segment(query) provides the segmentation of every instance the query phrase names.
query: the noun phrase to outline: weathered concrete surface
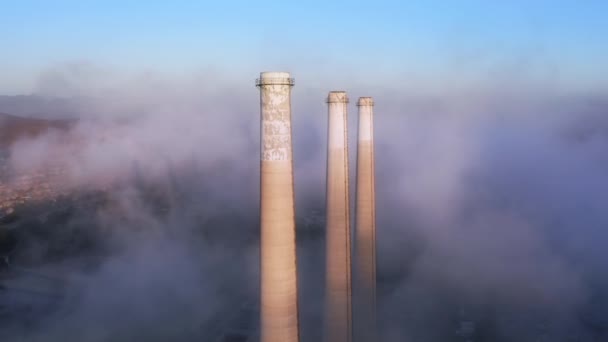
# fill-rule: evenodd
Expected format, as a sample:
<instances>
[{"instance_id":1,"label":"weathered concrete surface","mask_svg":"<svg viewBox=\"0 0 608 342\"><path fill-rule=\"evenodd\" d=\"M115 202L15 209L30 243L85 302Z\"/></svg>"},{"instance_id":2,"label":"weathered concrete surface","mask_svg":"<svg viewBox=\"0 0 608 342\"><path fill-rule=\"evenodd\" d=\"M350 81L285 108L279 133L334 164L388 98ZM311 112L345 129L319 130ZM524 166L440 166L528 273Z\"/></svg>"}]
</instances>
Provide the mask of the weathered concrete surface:
<instances>
[{"instance_id":1,"label":"weathered concrete surface","mask_svg":"<svg viewBox=\"0 0 608 342\"><path fill-rule=\"evenodd\" d=\"M357 324L357 335L360 341L376 341L376 335L376 236L375 213L375 173L373 127L373 99L369 97L362 97L358 99L359 117L357 160L356 199L355 260L358 290Z\"/></svg>"},{"instance_id":2,"label":"weathered concrete surface","mask_svg":"<svg viewBox=\"0 0 608 342\"><path fill-rule=\"evenodd\" d=\"M261 74L258 84L260 88L261 112L261 238L261 318L260 341L265 342L286 342L299 341L298 297L294 197L291 125L291 89L293 82L288 73L278 72L266 72Z\"/></svg>"},{"instance_id":3,"label":"weathered concrete surface","mask_svg":"<svg viewBox=\"0 0 608 342\"><path fill-rule=\"evenodd\" d=\"M325 342L347 342L352 340L351 276L351 262L349 204L348 160L347 129L347 107L348 99L345 92L330 92L327 99L328 107L327 191L326 256Z\"/></svg>"}]
</instances>

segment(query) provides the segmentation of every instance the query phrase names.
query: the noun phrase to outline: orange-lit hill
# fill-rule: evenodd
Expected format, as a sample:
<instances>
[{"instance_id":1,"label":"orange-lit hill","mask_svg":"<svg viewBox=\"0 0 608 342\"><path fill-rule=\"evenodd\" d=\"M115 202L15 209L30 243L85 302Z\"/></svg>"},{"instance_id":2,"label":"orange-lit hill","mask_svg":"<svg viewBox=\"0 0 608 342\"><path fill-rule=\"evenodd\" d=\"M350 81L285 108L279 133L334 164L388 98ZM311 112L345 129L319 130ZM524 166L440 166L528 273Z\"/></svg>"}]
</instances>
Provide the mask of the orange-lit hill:
<instances>
[{"instance_id":1,"label":"orange-lit hill","mask_svg":"<svg viewBox=\"0 0 608 342\"><path fill-rule=\"evenodd\" d=\"M29 138L41 135L52 129L63 131L67 131L73 123L72 121L64 120L51 120L21 117L0 113L0 148L9 146L16 141L23 138Z\"/></svg>"}]
</instances>

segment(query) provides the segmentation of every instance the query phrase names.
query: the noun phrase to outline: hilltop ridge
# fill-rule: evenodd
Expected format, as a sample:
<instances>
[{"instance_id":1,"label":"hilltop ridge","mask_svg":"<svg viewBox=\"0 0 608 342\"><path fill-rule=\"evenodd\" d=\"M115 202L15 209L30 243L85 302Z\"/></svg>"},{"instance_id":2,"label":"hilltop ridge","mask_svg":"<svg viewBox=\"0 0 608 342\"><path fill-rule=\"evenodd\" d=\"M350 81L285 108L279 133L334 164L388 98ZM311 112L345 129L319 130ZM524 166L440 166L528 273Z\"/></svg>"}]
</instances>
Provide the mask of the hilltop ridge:
<instances>
[{"instance_id":1,"label":"hilltop ridge","mask_svg":"<svg viewBox=\"0 0 608 342\"><path fill-rule=\"evenodd\" d=\"M45 133L51 130L67 131L72 125L74 121L68 120L50 120L16 116L0 112L0 148L6 148L16 141L23 138L30 137L36 137Z\"/></svg>"}]
</instances>

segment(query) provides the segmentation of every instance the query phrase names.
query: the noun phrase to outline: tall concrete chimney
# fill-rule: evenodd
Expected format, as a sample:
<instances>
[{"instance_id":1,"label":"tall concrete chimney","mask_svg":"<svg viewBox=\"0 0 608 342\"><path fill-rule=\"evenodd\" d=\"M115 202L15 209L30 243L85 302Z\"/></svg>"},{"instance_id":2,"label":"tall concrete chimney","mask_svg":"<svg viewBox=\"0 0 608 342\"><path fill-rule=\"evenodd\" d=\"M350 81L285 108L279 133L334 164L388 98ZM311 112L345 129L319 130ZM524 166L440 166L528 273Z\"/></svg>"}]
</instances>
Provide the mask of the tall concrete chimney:
<instances>
[{"instance_id":1,"label":"tall concrete chimney","mask_svg":"<svg viewBox=\"0 0 608 342\"><path fill-rule=\"evenodd\" d=\"M325 337L326 342L350 342L352 338L351 280L351 268L349 200L347 129L347 107L348 99L346 93L341 91L331 91L327 97L328 110L327 188L326 197L327 204L326 241L326 264Z\"/></svg>"},{"instance_id":2,"label":"tall concrete chimney","mask_svg":"<svg viewBox=\"0 0 608 342\"><path fill-rule=\"evenodd\" d=\"M375 173L373 127L373 109L374 103L372 97L360 97L357 104L359 111L356 185L355 226L355 271L357 282L357 312L356 317L357 335L361 341L376 341L376 237L375 214Z\"/></svg>"},{"instance_id":3,"label":"tall concrete chimney","mask_svg":"<svg viewBox=\"0 0 608 342\"><path fill-rule=\"evenodd\" d=\"M260 338L261 342L295 342L299 340L298 299L296 249L294 195L291 124L291 88L295 83L287 72L263 72L255 83L260 89L261 123L261 244L260 252L261 268L261 325Z\"/></svg>"}]
</instances>

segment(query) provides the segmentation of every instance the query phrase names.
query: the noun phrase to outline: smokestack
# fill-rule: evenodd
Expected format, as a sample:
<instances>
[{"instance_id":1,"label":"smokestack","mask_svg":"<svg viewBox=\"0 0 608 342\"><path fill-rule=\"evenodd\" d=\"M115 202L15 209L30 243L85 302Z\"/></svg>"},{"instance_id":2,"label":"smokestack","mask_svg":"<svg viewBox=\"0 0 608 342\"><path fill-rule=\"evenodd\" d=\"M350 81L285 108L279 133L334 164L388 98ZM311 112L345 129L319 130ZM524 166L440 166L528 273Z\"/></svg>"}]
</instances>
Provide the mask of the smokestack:
<instances>
[{"instance_id":1,"label":"smokestack","mask_svg":"<svg viewBox=\"0 0 608 342\"><path fill-rule=\"evenodd\" d=\"M352 338L351 283L351 268L349 202L347 129L347 107L348 99L346 93L341 91L331 91L327 97L328 110L327 190L326 194L327 206L326 241L326 294L325 341L330 342L350 342Z\"/></svg>"},{"instance_id":2,"label":"smokestack","mask_svg":"<svg viewBox=\"0 0 608 342\"><path fill-rule=\"evenodd\" d=\"M297 272L293 172L291 126L291 88L295 83L288 73L282 72L263 72L255 83L260 89L261 123L261 244L260 252L261 268L261 342L297 342L299 338Z\"/></svg>"},{"instance_id":3,"label":"smokestack","mask_svg":"<svg viewBox=\"0 0 608 342\"><path fill-rule=\"evenodd\" d=\"M357 104L359 111L356 185L355 246L355 260L358 289L357 311L357 336L361 336L361 341L376 341L376 237L375 214L375 174L373 128L373 109L374 103L372 97L360 97Z\"/></svg>"}]
</instances>

